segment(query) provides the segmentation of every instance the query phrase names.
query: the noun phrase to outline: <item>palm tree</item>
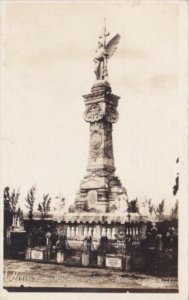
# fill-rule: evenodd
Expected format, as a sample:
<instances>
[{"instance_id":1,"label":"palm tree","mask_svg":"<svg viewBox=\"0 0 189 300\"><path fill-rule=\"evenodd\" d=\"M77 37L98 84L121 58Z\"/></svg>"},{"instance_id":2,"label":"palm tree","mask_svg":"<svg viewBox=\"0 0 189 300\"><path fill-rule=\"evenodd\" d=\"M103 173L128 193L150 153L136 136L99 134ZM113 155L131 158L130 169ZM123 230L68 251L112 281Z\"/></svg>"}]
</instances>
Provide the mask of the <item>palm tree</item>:
<instances>
[{"instance_id":1,"label":"palm tree","mask_svg":"<svg viewBox=\"0 0 189 300\"><path fill-rule=\"evenodd\" d=\"M164 216L164 210L165 200L163 199L158 205L158 206L155 210L155 212L159 219L159 221L162 221Z\"/></svg>"},{"instance_id":2,"label":"palm tree","mask_svg":"<svg viewBox=\"0 0 189 300\"><path fill-rule=\"evenodd\" d=\"M50 194L44 194L43 196L43 200L40 204L39 202L38 209L38 210L41 214L41 218L43 219L47 217L49 210L50 212L50 207L51 199L49 195Z\"/></svg>"},{"instance_id":3,"label":"palm tree","mask_svg":"<svg viewBox=\"0 0 189 300\"><path fill-rule=\"evenodd\" d=\"M16 222L17 208L18 201L20 194L19 188L17 192L16 192L14 188L10 196L10 208L12 213L13 219L13 225L17 225L14 223Z\"/></svg>"},{"instance_id":4,"label":"palm tree","mask_svg":"<svg viewBox=\"0 0 189 300\"><path fill-rule=\"evenodd\" d=\"M151 216L154 210L154 205L153 207L152 202L150 198L148 201L148 209Z\"/></svg>"},{"instance_id":5,"label":"palm tree","mask_svg":"<svg viewBox=\"0 0 189 300\"><path fill-rule=\"evenodd\" d=\"M178 201L177 199L174 207L174 208L171 209L171 219L178 219Z\"/></svg>"},{"instance_id":6,"label":"palm tree","mask_svg":"<svg viewBox=\"0 0 189 300\"><path fill-rule=\"evenodd\" d=\"M35 199L36 187L34 186L32 186L29 191L28 190L27 197L25 199L26 203L25 206L29 209L28 216L31 223L33 219L33 212Z\"/></svg>"}]
</instances>

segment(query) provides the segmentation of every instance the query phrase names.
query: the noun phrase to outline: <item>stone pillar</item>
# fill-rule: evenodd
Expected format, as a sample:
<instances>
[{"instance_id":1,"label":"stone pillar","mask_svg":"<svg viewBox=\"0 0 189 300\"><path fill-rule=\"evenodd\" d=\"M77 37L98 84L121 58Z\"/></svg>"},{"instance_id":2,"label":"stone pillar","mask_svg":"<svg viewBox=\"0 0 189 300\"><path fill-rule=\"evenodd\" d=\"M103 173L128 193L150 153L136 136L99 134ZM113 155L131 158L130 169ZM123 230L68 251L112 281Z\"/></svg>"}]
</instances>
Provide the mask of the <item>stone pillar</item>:
<instances>
[{"instance_id":1,"label":"stone pillar","mask_svg":"<svg viewBox=\"0 0 189 300\"><path fill-rule=\"evenodd\" d=\"M83 233L84 237L84 238L88 236L88 227L86 225L84 228L84 235Z\"/></svg>"},{"instance_id":2,"label":"stone pillar","mask_svg":"<svg viewBox=\"0 0 189 300\"><path fill-rule=\"evenodd\" d=\"M74 237L76 237L76 226L72 227L74 228L73 231Z\"/></svg>"},{"instance_id":3,"label":"stone pillar","mask_svg":"<svg viewBox=\"0 0 189 300\"><path fill-rule=\"evenodd\" d=\"M107 238L110 239L112 238L112 230L113 229L109 228L107 230Z\"/></svg>"},{"instance_id":4,"label":"stone pillar","mask_svg":"<svg viewBox=\"0 0 189 300\"><path fill-rule=\"evenodd\" d=\"M51 239L51 234L52 233L48 232L46 234L46 246L51 246L51 242L50 237Z\"/></svg>"},{"instance_id":5,"label":"stone pillar","mask_svg":"<svg viewBox=\"0 0 189 300\"><path fill-rule=\"evenodd\" d=\"M70 229L70 237L73 238L73 226L71 226Z\"/></svg>"},{"instance_id":6,"label":"stone pillar","mask_svg":"<svg viewBox=\"0 0 189 300\"><path fill-rule=\"evenodd\" d=\"M116 231L115 227L113 227L112 230L112 239L115 239L115 236L117 232Z\"/></svg>"},{"instance_id":7,"label":"stone pillar","mask_svg":"<svg viewBox=\"0 0 189 300\"><path fill-rule=\"evenodd\" d=\"M92 238L92 229L93 228L89 227L88 232L88 236L91 236Z\"/></svg>"},{"instance_id":8,"label":"stone pillar","mask_svg":"<svg viewBox=\"0 0 189 300\"><path fill-rule=\"evenodd\" d=\"M79 235L80 239L83 239L84 237L84 227L81 223L79 226Z\"/></svg>"},{"instance_id":9,"label":"stone pillar","mask_svg":"<svg viewBox=\"0 0 189 300\"><path fill-rule=\"evenodd\" d=\"M98 239L100 239L102 235L102 230L101 225L97 225L96 231L97 229L97 235L96 235Z\"/></svg>"},{"instance_id":10,"label":"stone pillar","mask_svg":"<svg viewBox=\"0 0 189 300\"><path fill-rule=\"evenodd\" d=\"M128 235L132 235L130 225L128 228Z\"/></svg>"},{"instance_id":11,"label":"stone pillar","mask_svg":"<svg viewBox=\"0 0 189 300\"><path fill-rule=\"evenodd\" d=\"M97 231L96 226L94 226L93 231L93 238L96 238L97 236Z\"/></svg>"},{"instance_id":12,"label":"stone pillar","mask_svg":"<svg viewBox=\"0 0 189 300\"><path fill-rule=\"evenodd\" d=\"M139 231L138 230L138 226L137 224L136 231L136 235L138 236Z\"/></svg>"},{"instance_id":13,"label":"stone pillar","mask_svg":"<svg viewBox=\"0 0 189 300\"><path fill-rule=\"evenodd\" d=\"M102 230L102 236L107 236L107 231L105 227L103 227Z\"/></svg>"},{"instance_id":14,"label":"stone pillar","mask_svg":"<svg viewBox=\"0 0 189 300\"><path fill-rule=\"evenodd\" d=\"M135 226L133 224L132 229L132 235L135 236Z\"/></svg>"},{"instance_id":15,"label":"stone pillar","mask_svg":"<svg viewBox=\"0 0 189 300\"><path fill-rule=\"evenodd\" d=\"M67 237L70 238L71 236L71 231L70 226L67 226Z\"/></svg>"},{"instance_id":16,"label":"stone pillar","mask_svg":"<svg viewBox=\"0 0 189 300\"><path fill-rule=\"evenodd\" d=\"M19 227L20 227L20 217L18 215L17 220L17 222L16 226Z\"/></svg>"},{"instance_id":17,"label":"stone pillar","mask_svg":"<svg viewBox=\"0 0 189 300\"><path fill-rule=\"evenodd\" d=\"M12 222L12 226L16 227L16 219L15 215L13 215Z\"/></svg>"},{"instance_id":18,"label":"stone pillar","mask_svg":"<svg viewBox=\"0 0 189 300\"><path fill-rule=\"evenodd\" d=\"M76 228L75 233L76 237L79 237L79 229L77 225Z\"/></svg>"}]
</instances>

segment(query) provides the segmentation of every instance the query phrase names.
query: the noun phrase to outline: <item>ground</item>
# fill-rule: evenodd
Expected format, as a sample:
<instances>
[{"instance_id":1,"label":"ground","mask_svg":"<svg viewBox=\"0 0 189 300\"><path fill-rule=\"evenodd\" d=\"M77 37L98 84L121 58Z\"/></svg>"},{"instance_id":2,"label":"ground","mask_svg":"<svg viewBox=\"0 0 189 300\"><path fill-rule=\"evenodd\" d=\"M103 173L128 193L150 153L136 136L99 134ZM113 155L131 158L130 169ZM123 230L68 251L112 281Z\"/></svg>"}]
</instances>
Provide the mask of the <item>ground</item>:
<instances>
[{"instance_id":1,"label":"ground","mask_svg":"<svg viewBox=\"0 0 189 300\"><path fill-rule=\"evenodd\" d=\"M178 287L176 277L159 277L133 272L123 272L111 269L83 268L66 266L62 265L23 261L13 260L4 260L4 287L51 287L58 288L56 287L67 288L95 288L128 289L163 289L177 291Z\"/></svg>"}]
</instances>

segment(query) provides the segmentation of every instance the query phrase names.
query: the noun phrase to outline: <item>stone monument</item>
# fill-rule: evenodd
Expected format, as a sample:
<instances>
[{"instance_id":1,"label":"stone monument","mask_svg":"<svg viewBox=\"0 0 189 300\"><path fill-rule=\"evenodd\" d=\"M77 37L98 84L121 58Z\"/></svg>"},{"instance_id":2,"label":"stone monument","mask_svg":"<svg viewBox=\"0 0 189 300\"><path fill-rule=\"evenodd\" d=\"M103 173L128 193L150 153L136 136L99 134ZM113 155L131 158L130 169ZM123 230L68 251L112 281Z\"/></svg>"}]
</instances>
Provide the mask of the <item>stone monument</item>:
<instances>
[{"instance_id":1,"label":"stone monument","mask_svg":"<svg viewBox=\"0 0 189 300\"><path fill-rule=\"evenodd\" d=\"M99 37L98 48L96 51L94 59L96 80L92 86L91 93L84 95L85 108L84 117L85 121L89 123L90 135L89 152L87 170L86 174L82 180L73 205L70 206L69 212L57 217L59 224L59 230L68 240L70 245L77 248L82 246L83 241L87 238L91 238L94 246L98 247L101 237L105 237L109 240L123 239L128 235L138 240L141 232L141 216L138 212L132 213L128 213L128 199L127 192L119 179L115 174L115 168L113 150L113 140L112 138L113 124L118 121L118 114L117 109L119 97L113 93L108 78L108 72L107 63L116 50L121 36L117 34L107 42L106 40L109 35L104 25L103 34Z\"/></svg>"},{"instance_id":2,"label":"stone monument","mask_svg":"<svg viewBox=\"0 0 189 300\"><path fill-rule=\"evenodd\" d=\"M86 211L99 212L109 212L116 208L118 210L118 200L120 195L125 195L125 210L127 195L126 189L122 185L118 177L115 176L115 170L113 150L113 142L112 138L113 124L118 121L118 114L117 109L119 97L113 94L108 79L107 61L112 56L116 49L120 39L120 34L115 35L107 44L106 39L109 34L104 26L103 35L99 37L98 48L94 57L95 66L96 82L92 85L91 93L83 96L86 108L85 107L84 117L85 121L89 123L90 129L89 157L88 160L87 173L81 182L79 191L76 196L75 203L71 208L72 212Z\"/></svg>"}]
</instances>

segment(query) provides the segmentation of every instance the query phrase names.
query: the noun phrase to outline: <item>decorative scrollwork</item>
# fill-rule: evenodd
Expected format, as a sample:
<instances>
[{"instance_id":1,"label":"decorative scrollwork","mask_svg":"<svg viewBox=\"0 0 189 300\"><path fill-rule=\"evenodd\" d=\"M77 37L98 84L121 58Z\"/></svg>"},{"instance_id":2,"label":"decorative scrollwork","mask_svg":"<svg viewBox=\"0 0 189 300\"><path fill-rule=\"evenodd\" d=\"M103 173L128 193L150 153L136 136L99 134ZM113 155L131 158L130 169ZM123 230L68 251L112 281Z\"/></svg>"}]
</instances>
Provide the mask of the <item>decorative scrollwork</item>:
<instances>
[{"instance_id":1,"label":"decorative scrollwork","mask_svg":"<svg viewBox=\"0 0 189 300\"><path fill-rule=\"evenodd\" d=\"M104 111L100 105L98 104L100 103L93 103L95 104L91 104L86 110L84 116L85 121L90 122L94 122L98 121L103 118L105 112Z\"/></svg>"}]
</instances>

